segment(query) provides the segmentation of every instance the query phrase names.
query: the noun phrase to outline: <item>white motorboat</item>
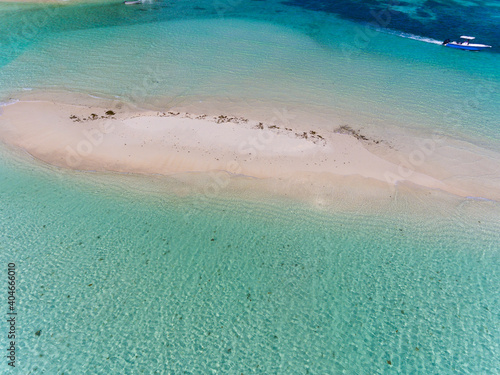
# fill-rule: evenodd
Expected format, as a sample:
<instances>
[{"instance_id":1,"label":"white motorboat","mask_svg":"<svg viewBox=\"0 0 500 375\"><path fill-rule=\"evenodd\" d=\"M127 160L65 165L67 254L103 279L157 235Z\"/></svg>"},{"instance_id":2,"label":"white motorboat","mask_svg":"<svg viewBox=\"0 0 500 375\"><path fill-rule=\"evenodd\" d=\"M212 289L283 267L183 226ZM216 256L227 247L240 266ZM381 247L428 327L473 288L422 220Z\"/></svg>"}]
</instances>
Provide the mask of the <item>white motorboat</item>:
<instances>
[{"instance_id":1,"label":"white motorboat","mask_svg":"<svg viewBox=\"0 0 500 375\"><path fill-rule=\"evenodd\" d=\"M443 43L444 46L452 48L473 51L478 51L483 50L489 48L491 48L491 46L482 44L473 44L469 42L475 39L475 37L467 36L461 36L462 41L456 42L457 41L452 41L449 39L445 40Z\"/></svg>"}]
</instances>

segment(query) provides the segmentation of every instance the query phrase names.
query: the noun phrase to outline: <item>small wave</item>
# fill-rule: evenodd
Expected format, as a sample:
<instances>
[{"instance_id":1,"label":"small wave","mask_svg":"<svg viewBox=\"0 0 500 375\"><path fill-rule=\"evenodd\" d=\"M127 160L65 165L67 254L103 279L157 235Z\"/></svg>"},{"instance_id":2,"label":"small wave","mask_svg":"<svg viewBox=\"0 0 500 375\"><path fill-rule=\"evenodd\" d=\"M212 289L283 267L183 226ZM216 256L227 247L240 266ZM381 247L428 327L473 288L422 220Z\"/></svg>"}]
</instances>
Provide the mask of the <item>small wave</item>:
<instances>
[{"instance_id":1,"label":"small wave","mask_svg":"<svg viewBox=\"0 0 500 375\"><path fill-rule=\"evenodd\" d=\"M90 94L87 94L88 96L96 99L105 99L102 97Z\"/></svg>"},{"instance_id":2,"label":"small wave","mask_svg":"<svg viewBox=\"0 0 500 375\"><path fill-rule=\"evenodd\" d=\"M3 107L14 104L20 101L16 99L10 99L9 101L3 102L0 101L0 116L3 115Z\"/></svg>"},{"instance_id":3,"label":"small wave","mask_svg":"<svg viewBox=\"0 0 500 375\"><path fill-rule=\"evenodd\" d=\"M10 100L2 102L0 102L0 107L8 106L16 103L20 101L21 100L15 99L10 99Z\"/></svg>"},{"instance_id":4,"label":"small wave","mask_svg":"<svg viewBox=\"0 0 500 375\"><path fill-rule=\"evenodd\" d=\"M492 199L482 197L470 196L466 196L466 200L467 199L478 201L480 201L493 202L495 203L498 202Z\"/></svg>"}]
</instances>

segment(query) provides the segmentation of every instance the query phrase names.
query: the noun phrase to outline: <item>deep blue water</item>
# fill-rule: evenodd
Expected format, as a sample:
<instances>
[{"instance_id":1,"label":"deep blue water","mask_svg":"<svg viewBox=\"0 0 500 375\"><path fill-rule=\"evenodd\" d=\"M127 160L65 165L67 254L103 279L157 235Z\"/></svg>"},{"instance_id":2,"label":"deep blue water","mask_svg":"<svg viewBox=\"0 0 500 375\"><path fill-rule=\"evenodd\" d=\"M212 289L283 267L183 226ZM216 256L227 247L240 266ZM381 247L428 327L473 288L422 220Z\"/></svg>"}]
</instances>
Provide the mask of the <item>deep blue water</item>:
<instances>
[{"instance_id":1,"label":"deep blue water","mask_svg":"<svg viewBox=\"0 0 500 375\"><path fill-rule=\"evenodd\" d=\"M461 35L468 35L475 36L479 43L495 46L500 39L500 29L499 25L500 5L495 6L488 6L486 1L475 1L471 2L453 1L415 0L411 2L401 1L384 1L368 0L364 1L350 0L323 1L319 0L291 0L284 3L311 10L332 13L349 20L373 24L377 26L412 34L441 40L457 38ZM498 47L491 50L498 52ZM490 5L496 2L489 2Z\"/></svg>"}]
</instances>

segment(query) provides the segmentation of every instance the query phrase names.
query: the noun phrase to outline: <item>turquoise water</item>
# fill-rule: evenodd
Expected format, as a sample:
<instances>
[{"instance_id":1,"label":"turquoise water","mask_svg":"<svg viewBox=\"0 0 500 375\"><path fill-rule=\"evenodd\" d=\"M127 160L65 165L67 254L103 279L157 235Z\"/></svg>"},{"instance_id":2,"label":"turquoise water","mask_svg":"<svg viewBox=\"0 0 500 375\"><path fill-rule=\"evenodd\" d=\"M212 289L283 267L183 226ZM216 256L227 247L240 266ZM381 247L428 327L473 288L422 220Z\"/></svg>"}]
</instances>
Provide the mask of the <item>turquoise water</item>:
<instances>
[{"instance_id":1,"label":"turquoise water","mask_svg":"<svg viewBox=\"0 0 500 375\"><path fill-rule=\"evenodd\" d=\"M248 191L238 194L224 188L214 199L203 196L203 188L171 178L70 172L47 167L2 146L0 158L0 263L16 262L18 273L18 373L76 374L197 373L327 374L434 373L491 374L500 368L498 297L500 251L499 242L499 206L495 202L398 191L389 198L363 198L335 192L317 197L321 205ZM9 101L28 91L65 90L157 108L217 100L249 110L258 102L268 110L288 108L329 116L379 132L390 128L427 134L434 131L497 150L500 134L498 47L483 53L463 53L438 46L438 39L458 32L456 25L467 11L479 11L474 3L450 3L456 10L456 18L443 19L443 4L416 2L400 3L392 24L380 31L365 29L370 9L383 9L385 2L339 2L336 8L316 1L280 3L272 1L178 2L126 7L119 2L67 5L0 4L0 101ZM468 22L463 33L475 34L480 42L496 43L498 6L482 4L481 22ZM1 373L9 371L5 359L0 362ZM1 343L5 343L5 324L0 327Z\"/></svg>"},{"instance_id":2,"label":"turquoise water","mask_svg":"<svg viewBox=\"0 0 500 375\"><path fill-rule=\"evenodd\" d=\"M314 211L311 207L281 199L253 201L222 195L195 208L193 196L182 197L167 192L176 184L156 177L146 181L130 176L77 175L44 167L2 162L1 263L16 262L18 273L19 373L199 373L371 373L493 373L498 367L498 276L500 252L497 239L500 226L497 203L478 201L440 204L425 202L434 208L425 213L412 213L408 208L422 204L421 199L397 198L385 206L386 213Z\"/></svg>"}]
</instances>

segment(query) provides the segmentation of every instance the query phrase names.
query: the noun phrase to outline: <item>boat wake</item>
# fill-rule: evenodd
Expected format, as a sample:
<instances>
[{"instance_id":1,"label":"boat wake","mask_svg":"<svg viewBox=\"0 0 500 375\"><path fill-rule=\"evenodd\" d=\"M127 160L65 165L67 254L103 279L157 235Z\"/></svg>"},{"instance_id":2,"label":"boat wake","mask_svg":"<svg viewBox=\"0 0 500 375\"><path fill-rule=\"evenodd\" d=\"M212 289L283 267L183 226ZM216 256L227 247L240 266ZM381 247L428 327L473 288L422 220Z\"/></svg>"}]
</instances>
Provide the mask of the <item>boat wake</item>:
<instances>
[{"instance_id":1,"label":"boat wake","mask_svg":"<svg viewBox=\"0 0 500 375\"><path fill-rule=\"evenodd\" d=\"M410 34L406 34L402 33L400 34L404 34L400 36L407 38L433 44L441 45L442 43L442 41L431 38L416 35Z\"/></svg>"},{"instance_id":2,"label":"boat wake","mask_svg":"<svg viewBox=\"0 0 500 375\"><path fill-rule=\"evenodd\" d=\"M380 31L393 35L405 38L433 44L441 45L442 41L427 37L412 34L394 30L386 29L382 29L384 30L380 30Z\"/></svg>"}]
</instances>

